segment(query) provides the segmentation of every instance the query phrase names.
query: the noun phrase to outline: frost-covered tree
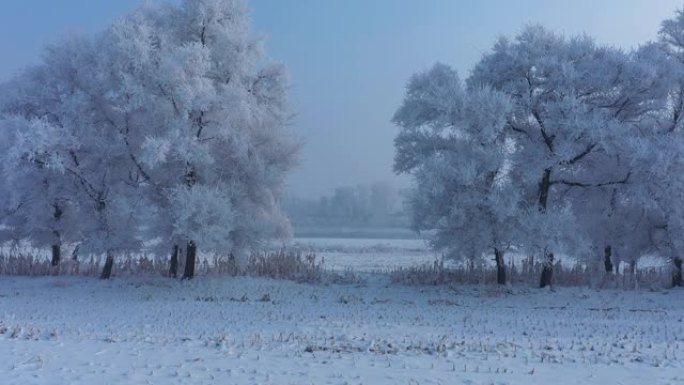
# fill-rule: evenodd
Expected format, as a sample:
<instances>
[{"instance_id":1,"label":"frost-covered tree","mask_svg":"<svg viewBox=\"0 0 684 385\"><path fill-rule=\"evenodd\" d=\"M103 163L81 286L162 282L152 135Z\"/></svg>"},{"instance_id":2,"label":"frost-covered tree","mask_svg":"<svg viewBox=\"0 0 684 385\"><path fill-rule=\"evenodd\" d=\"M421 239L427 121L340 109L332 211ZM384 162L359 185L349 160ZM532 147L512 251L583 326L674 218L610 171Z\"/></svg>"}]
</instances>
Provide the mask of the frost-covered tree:
<instances>
[{"instance_id":1,"label":"frost-covered tree","mask_svg":"<svg viewBox=\"0 0 684 385\"><path fill-rule=\"evenodd\" d=\"M651 184L650 174L646 171L652 161L641 157L642 149L653 149L652 135L657 122L653 117L661 115L666 105L666 88L663 81L666 70L662 66L663 55L649 44L633 52L627 53L609 48L596 65L603 67L601 80L594 81L595 89L582 102L591 108L603 112L605 121L610 121L613 130L604 132L607 136L601 141L601 145L586 156L585 169L572 184L566 184L565 189L558 192L571 203L578 222L578 232L582 233L593 249L586 262L593 263L601 258L606 272L611 273L616 263L627 261L633 266L639 257L653 250L648 239L650 218L655 214L650 204L651 196L643 194L642 186Z\"/></svg>"},{"instance_id":2,"label":"frost-covered tree","mask_svg":"<svg viewBox=\"0 0 684 385\"><path fill-rule=\"evenodd\" d=\"M684 190L684 155L684 68L684 10L678 10L674 18L663 21L659 41L643 47L644 55L658 70L659 90L664 101L663 106L658 112L651 115L643 145L635 151L639 156L642 186L639 196L643 205L651 209L651 243L656 253L672 261L674 268L672 286L684 286L682 275L682 255L684 255L684 242L681 237L684 232L684 198L682 194Z\"/></svg>"},{"instance_id":3,"label":"frost-covered tree","mask_svg":"<svg viewBox=\"0 0 684 385\"><path fill-rule=\"evenodd\" d=\"M162 244L188 243L190 252L197 244L207 251L246 256L250 249L275 236L288 236L289 223L280 212L278 202L286 173L293 167L298 146L287 127L290 114L286 101L286 79L282 66L262 65L260 42L250 34L247 8L241 0L187 0L179 7L146 7L123 19L112 28L109 44L114 52L114 64L121 88L117 92L120 119L131 127L126 132L129 152L147 188L153 221L148 229L153 237L162 239ZM192 271L186 270L186 277L192 277Z\"/></svg>"},{"instance_id":4,"label":"frost-covered tree","mask_svg":"<svg viewBox=\"0 0 684 385\"><path fill-rule=\"evenodd\" d=\"M628 123L648 112L652 107L649 92L654 81L653 72L633 64L623 52L609 47L598 46L588 37L565 38L538 26L529 26L512 42L502 38L495 46L492 53L485 55L475 68L468 82L470 87L489 86L504 93L510 97L514 106L506 128L513 137L517 148L511 159L513 176L524 189L523 195L530 204L534 203L542 215L537 218L545 224L534 231L527 231L529 237L524 243L530 247L543 250L544 264L540 286L545 286L551 283L554 252L570 252L579 253L578 246L584 244L571 224L577 220L571 210L572 204L581 204L584 195L593 189L624 185L630 181L630 172L619 167L606 166L609 159L614 161L622 154L623 144L634 131ZM583 189L574 200L565 192L569 189ZM552 216L568 212L565 220L547 220ZM554 246L547 243L554 239L558 240ZM532 229L540 222L534 220Z\"/></svg>"},{"instance_id":5,"label":"frost-covered tree","mask_svg":"<svg viewBox=\"0 0 684 385\"><path fill-rule=\"evenodd\" d=\"M510 156L516 150L505 127L512 108L508 96L486 87L464 91L456 72L446 65L437 64L431 70L413 76L408 85L404 102L392 119L401 129L395 141L397 151L395 170L415 177L416 190L411 200L415 230L435 230L432 245L435 249L443 251L447 257L456 259L469 258L478 259L487 254L493 255L497 266L497 283L506 284L504 253L515 245L521 210L518 191L514 186L510 173Z\"/></svg>"},{"instance_id":6,"label":"frost-covered tree","mask_svg":"<svg viewBox=\"0 0 684 385\"><path fill-rule=\"evenodd\" d=\"M42 64L28 71L13 83L10 97L3 98L3 116L59 133L46 135L46 144L36 140L40 136L29 133L20 159L32 159L35 152L55 159L49 166L69 181L77 193L69 200L77 208L81 250L107 254L110 269L114 254L139 251L147 241L157 245L157 250L173 248L177 259L180 244L187 244L186 279L193 276L197 246L207 252L242 257L269 238L289 235L289 223L279 210L278 202L287 172L294 166L298 145L287 126L290 116L286 98L286 78L282 66L268 64L262 57L259 40L250 35L248 9L242 0L186 0L179 5L143 6L93 38L70 39L49 49ZM37 183L34 177L26 177L27 187ZM2 131L13 130L4 123Z\"/></svg>"},{"instance_id":7,"label":"frost-covered tree","mask_svg":"<svg viewBox=\"0 0 684 385\"><path fill-rule=\"evenodd\" d=\"M3 240L17 242L27 239L31 240L34 246L51 249L52 256L51 261L52 266L58 266L61 258L63 240L74 236L70 233L75 229L70 224L75 218L70 195L74 192L59 168L55 154L46 147L41 151L36 140L51 141L45 136L56 133L46 122L39 120L29 121L19 117L5 119L0 122L0 126L5 127L2 150L3 155L2 164L4 209L5 215L2 222L5 227ZM36 135L41 135L43 139L38 139Z\"/></svg>"},{"instance_id":8,"label":"frost-covered tree","mask_svg":"<svg viewBox=\"0 0 684 385\"><path fill-rule=\"evenodd\" d=\"M458 205L447 200L454 198L462 207L472 207L471 203L489 195L468 184L465 189L473 198L459 197L459 183L452 183L443 176L463 172L481 179L502 168L510 191L505 194L517 202L509 213L518 232L512 239L519 251L544 255L540 287L551 283L555 254L562 253L580 257L590 255L589 244L601 249L606 266L613 263L605 254L621 248L623 239L646 239L642 217L653 218L652 211L639 215L638 187L647 180L637 154L649 146L643 136L649 138L664 106L661 59L646 47L632 53L597 45L587 36L567 38L537 26L528 26L512 41L501 38L473 69L464 92L452 84L459 82L446 71L433 70L433 76L418 76L412 80L405 104L394 119L402 129L397 139L397 171L412 171L419 183L416 202L425 201L418 215L424 219L423 226L444 227L443 214L433 215L430 210L447 210ZM459 149L461 157L443 158L444 127L453 127L463 107L456 100L476 100L484 89L490 89L506 98L511 107L497 115L482 106L478 107L485 116L498 118L500 139L489 142L478 138L467 148L470 152L479 143L490 156L499 154L499 166L469 170L472 166L485 164L480 155ZM475 224L479 231L506 230L507 226L500 223L480 223L477 212L470 212L457 222ZM444 233L444 243L458 244L457 236L453 230L451 235ZM635 236L625 223L631 223L642 236ZM434 154L440 154L443 164L435 166ZM464 140L472 137L452 134L456 138ZM639 252L647 250L648 245L640 244ZM448 167L455 169L449 172L439 171ZM441 199L434 198L443 189ZM464 126L477 126L466 122Z\"/></svg>"},{"instance_id":9,"label":"frost-covered tree","mask_svg":"<svg viewBox=\"0 0 684 385\"><path fill-rule=\"evenodd\" d=\"M133 215L137 199L133 187L129 182L131 166L117 132L103 122L102 102L111 85L104 77L105 67L97 41L85 38L70 38L48 48L42 64L28 69L18 78L4 88L2 129L6 135L14 135L12 150L4 154L7 158L6 180L16 196L26 201L16 213L21 218L12 227L14 232L43 247L42 235L48 228L54 235L53 251L67 237L69 242L79 242L82 251L107 256L102 278L111 276L114 254L137 251L141 245Z\"/></svg>"}]
</instances>

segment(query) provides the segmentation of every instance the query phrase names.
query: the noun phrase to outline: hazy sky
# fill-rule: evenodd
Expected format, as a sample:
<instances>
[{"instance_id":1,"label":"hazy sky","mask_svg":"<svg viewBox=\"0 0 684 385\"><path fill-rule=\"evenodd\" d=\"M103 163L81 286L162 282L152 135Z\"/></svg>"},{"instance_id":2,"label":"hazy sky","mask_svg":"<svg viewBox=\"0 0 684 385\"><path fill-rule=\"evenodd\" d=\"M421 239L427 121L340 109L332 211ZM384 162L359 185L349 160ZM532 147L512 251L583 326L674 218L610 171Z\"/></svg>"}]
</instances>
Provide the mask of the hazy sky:
<instances>
[{"instance_id":1,"label":"hazy sky","mask_svg":"<svg viewBox=\"0 0 684 385\"><path fill-rule=\"evenodd\" d=\"M402 100L405 84L412 73L429 68L436 60L456 66L464 79L472 66L500 35L513 36L527 23L539 23L566 34L589 33L601 43L618 45L628 48L655 38L661 21L674 15L675 10L684 5L680 0L478 0L252 0L255 31L267 37L267 54L273 59L285 63L291 75L293 108L297 113L293 128L305 142L300 165L290 179L290 191L300 195L315 196L329 192L339 186L383 180L402 186L407 180L395 177L392 172L394 127L389 121ZM45 44L67 33L96 31L138 4L138 0L10 0L0 3L0 80L6 80L24 66L37 61Z\"/></svg>"}]
</instances>

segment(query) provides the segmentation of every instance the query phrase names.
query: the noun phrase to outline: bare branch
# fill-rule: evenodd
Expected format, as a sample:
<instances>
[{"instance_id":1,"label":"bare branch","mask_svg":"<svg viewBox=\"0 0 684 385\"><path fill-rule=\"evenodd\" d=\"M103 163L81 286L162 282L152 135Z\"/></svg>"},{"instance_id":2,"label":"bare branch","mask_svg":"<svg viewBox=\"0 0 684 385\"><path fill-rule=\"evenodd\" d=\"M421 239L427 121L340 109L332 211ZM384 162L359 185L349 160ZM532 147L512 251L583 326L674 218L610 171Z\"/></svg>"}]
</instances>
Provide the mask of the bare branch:
<instances>
[{"instance_id":1,"label":"bare branch","mask_svg":"<svg viewBox=\"0 0 684 385\"><path fill-rule=\"evenodd\" d=\"M620 180L604 182L600 183L586 183L575 181L563 180L565 179L553 181L552 180L551 185L560 184L572 187L581 187L585 188L592 187L603 187L617 185L623 185L628 183L631 176L631 170L624 178Z\"/></svg>"}]
</instances>

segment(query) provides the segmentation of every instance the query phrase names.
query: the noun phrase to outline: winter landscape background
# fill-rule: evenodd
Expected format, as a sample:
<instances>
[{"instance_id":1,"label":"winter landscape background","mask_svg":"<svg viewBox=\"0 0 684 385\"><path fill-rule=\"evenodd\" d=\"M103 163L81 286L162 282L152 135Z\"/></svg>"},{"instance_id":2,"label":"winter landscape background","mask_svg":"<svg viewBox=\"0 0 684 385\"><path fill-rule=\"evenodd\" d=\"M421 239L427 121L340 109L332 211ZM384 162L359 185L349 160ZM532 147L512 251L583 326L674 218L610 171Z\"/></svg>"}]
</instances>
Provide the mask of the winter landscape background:
<instances>
[{"instance_id":1,"label":"winter landscape background","mask_svg":"<svg viewBox=\"0 0 684 385\"><path fill-rule=\"evenodd\" d=\"M277 2L258 0L61 1L29 0L0 5L0 382L4 384L489 384L684 384L684 276L684 6L677 1L609 0L550 3L539 0L463 2L440 0L313 1Z\"/></svg>"}]
</instances>

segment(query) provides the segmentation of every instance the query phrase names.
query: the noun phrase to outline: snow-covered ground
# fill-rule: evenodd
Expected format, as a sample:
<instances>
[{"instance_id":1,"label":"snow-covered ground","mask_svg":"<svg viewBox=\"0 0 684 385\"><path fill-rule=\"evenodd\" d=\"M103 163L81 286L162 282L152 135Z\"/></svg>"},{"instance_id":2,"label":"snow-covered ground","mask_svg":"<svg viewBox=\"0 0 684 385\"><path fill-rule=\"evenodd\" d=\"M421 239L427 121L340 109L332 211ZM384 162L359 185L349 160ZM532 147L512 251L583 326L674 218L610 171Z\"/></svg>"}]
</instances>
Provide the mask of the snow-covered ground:
<instances>
[{"instance_id":1,"label":"snow-covered ground","mask_svg":"<svg viewBox=\"0 0 684 385\"><path fill-rule=\"evenodd\" d=\"M399 268L405 268L421 265L430 265L436 261L441 260L441 254L430 249L426 240L418 238L373 238L369 236L353 238L341 237L298 237L285 246L289 249L300 250L306 252L313 252L324 261L324 267L329 270L338 271L351 270L364 273L393 271ZM649 256L642 256L638 262L638 269L667 267L670 262L661 258ZM512 262L521 268L523 260L527 259L526 255L510 252L505 255L508 264ZM565 255L557 256L564 267L572 268L579 262L577 258ZM618 264L619 271L623 273L629 269L629 264L623 261ZM495 263L492 257L486 257L482 260L493 268ZM598 266L603 266L602 254L595 261ZM452 260L446 260L444 264L448 266L458 263ZM278 244L276 248L283 246Z\"/></svg>"},{"instance_id":2,"label":"snow-covered ground","mask_svg":"<svg viewBox=\"0 0 684 385\"><path fill-rule=\"evenodd\" d=\"M389 272L402 268L431 265L436 261L443 260L441 254L430 249L426 240L418 238L383 238L361 237L356 238L334 237L313 237L309 238L299 237L286 245L287 249L315 253L318 258L323 261L323 265L326 270L337 271L353 271L357 273L377 273ZM505 256L509 262L514 262L519 268L526 256L510 253ZM563 266L572 267L577 263L576 258L562 257ZM485 258L481 261L493 268L495 263L492 258ZM458 265L458 261L444 260L446 266Z\"/></svg>"},{"instance_id":3,"label":"snow-covered ground","mask_svg":"<svg viewBox=\"0 0 684 385\"><path fill-rule=\"evenodd\" d=\"M289 247L304 251L311 251L324 261L324 267L329 270L339 271L352 270L356 272L377 272L390 271L394 269L432 263L440 258L439 254L431 251L425 241L421 239L395 239L389 238L385 239L367 238L296 238Z\"/></svg>"},{"instance_id":4,"label":"snow-covered ground","mask_svg":"<svg viewBox=\"0 0 684 385\"><path fill-rule=\"evenodd\" d=\"M487 286L426 288L391 285L380 276L363 285L311 285L251 278L199 278L189 283L160 278L120 278L106 282L81 277L31 278L0 277L0 384L462 384L684 384L684 292L680 290L658 292L600 291L585 289L560 289L555 292L517 287L503 290Z\"/></svg>"}]
</instances>

